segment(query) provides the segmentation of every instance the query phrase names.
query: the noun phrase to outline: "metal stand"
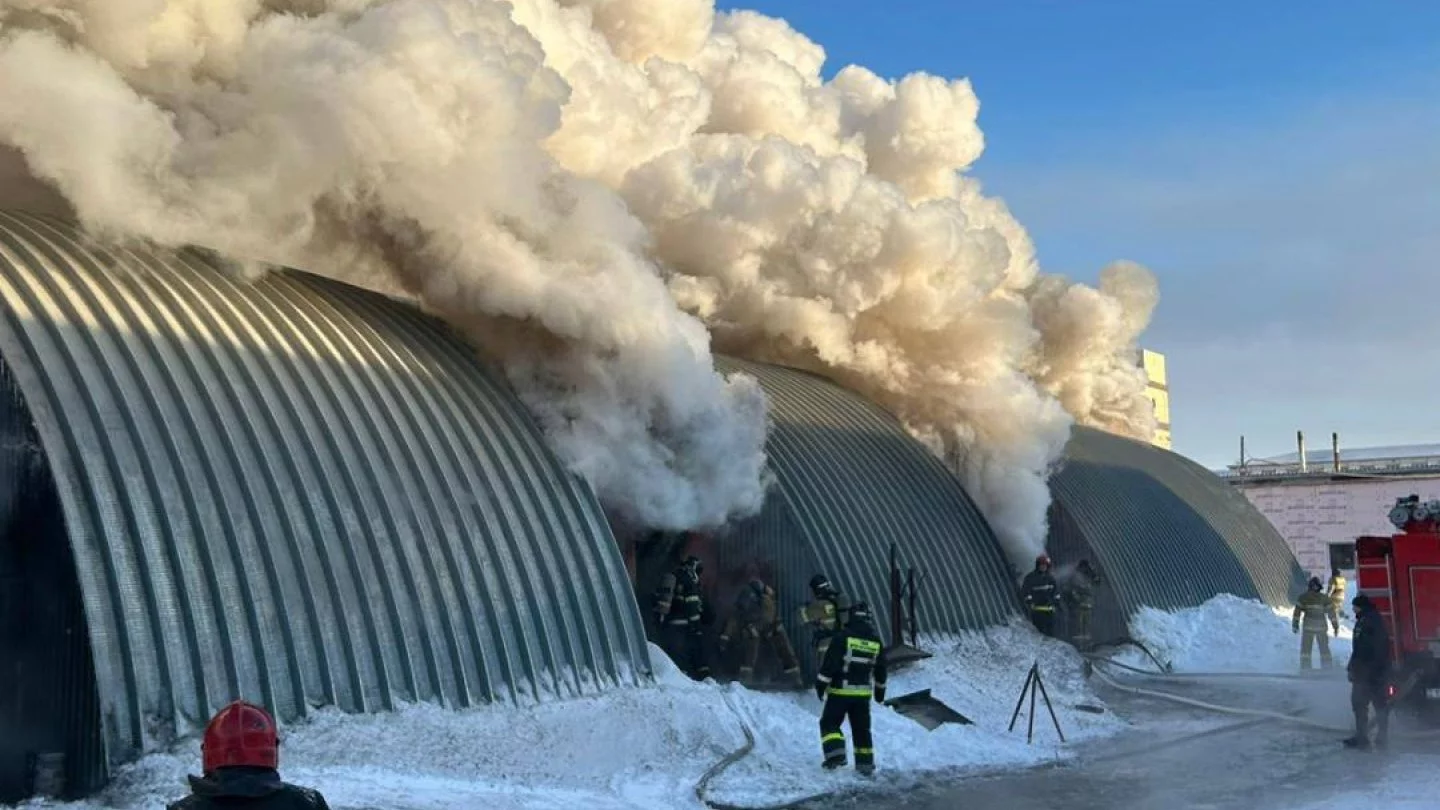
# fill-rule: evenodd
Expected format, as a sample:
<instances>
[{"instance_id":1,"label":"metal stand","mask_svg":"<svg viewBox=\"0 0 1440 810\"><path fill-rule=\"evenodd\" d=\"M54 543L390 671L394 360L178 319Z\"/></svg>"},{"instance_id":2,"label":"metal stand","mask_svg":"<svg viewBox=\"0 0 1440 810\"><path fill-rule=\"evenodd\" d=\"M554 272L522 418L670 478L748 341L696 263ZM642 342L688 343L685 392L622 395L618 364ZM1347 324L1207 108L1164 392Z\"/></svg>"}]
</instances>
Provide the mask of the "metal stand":
<instances>
[{"instance_id":1,"label":"metal stand","mask_svg":"<svg viewBox=\"0 0 1440 810\"><path fill-rule=\"evenodd\" d=\"M1040 675L1037 662L1033 664L1027 675L1009 725L1009 731L1013 731L1028 692L1029 695L1029 724L1027 734L1027 744L1031 744L1033 740L1036 703L1035 698L1037 690L1043 698L1061 743L1065 743L1065 739Z\"/></svg>"}]
</instances>

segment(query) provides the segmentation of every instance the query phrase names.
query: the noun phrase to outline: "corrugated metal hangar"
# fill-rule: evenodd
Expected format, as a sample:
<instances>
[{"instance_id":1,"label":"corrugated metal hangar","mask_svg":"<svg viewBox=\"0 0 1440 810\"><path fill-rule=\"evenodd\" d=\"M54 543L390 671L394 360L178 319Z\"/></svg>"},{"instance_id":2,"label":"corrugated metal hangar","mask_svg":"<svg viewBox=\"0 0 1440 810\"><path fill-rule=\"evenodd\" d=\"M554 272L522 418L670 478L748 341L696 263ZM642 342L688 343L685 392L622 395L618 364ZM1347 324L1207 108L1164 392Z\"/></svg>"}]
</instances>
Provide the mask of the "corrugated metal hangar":
<instances>
[{"instance_id":1,"label":"corrugated metal hangar","mask_svg":"<svg viewBox=\"0 0 1440 810\"><path fill-rule=\"evenodd\" d=\"M878 610L882 631L890 626L890 551L922 574L918 618L923 632L954 632L1018 617L1015 583L994 534L957 479L883 409L823 379L804 372L722 357L721 368L755 374L771 398L773 490L761 515L708 537L633 535L610 524L587 485L563 468L513 394L450 329L404 303L296 271L277 272L254 284L237 283L202 252L103 246L58 220L0 212L0 430L4 431L0 504L0 652L0 802L24 796L26 760L36 752L64 752L67 794L80 795L102 784L113 766L193 731L235 696L262 702L289 722L322 705L369 712L414 699L457 706L561 697L650 681L641 603L680 554L694 550L706 558L709 594L722 613L739 586L758 573L776 585L796 646L805 649L797 615L811 575L819 571ZM1138 606L1187 607L1224 591L1284 604L1300 574L1283 541L1240 495L1178 455L1093 431L1077 430L1065 465L1054 478L1051 547L1059 564L1088 555L1107 576L1096 617L1118 633Z\"/></svg>"}]
</instances>

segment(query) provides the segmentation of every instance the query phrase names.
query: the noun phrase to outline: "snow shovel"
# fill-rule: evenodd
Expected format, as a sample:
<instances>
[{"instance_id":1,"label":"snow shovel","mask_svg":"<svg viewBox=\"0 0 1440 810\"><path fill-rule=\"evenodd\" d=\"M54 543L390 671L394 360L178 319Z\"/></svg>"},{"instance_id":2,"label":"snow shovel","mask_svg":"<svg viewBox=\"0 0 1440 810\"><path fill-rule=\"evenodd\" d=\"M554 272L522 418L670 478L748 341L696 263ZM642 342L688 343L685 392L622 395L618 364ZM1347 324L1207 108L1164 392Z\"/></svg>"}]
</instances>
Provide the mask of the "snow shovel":
<instances>
[{"instance_id":1,"label":"snow shovel","mask_svg":"<svg viewBox=\"0 0 1440 810\"><path fill-rule=\"evenodd\" d=\"M916 662L933 657L933 654L902 643L886 648L885 657L887 666L893 669L897 669Z\"/></svg>"},{"instance_id":2,"label":"snow shovel","mask_svg":"<svg viewBox=\"0 0 1440 810\"><path fill-rule=\"evenodd\" d=\"M971 720L932 696L930 688L886 700L884 704L906 717L913 720L931 731L946 723L965 725L974 724Z\"/></svg>"}]
</instances>

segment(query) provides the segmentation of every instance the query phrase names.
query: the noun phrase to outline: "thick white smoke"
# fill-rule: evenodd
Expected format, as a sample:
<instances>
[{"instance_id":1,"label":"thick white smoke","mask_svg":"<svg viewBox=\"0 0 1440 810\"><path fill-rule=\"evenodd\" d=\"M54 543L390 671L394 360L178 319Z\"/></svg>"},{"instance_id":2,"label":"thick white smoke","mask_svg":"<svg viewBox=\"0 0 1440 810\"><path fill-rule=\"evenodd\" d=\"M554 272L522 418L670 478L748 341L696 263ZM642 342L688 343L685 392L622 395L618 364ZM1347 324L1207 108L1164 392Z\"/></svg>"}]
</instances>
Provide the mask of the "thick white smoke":
<instances>
[{"instance_id":1,"label":"thick white smoke","mask_svg":"<svg viewBox=\"0 0 1440 810\"><path fill-rule=\"evenodd\" d=\"M1047 471L1060 455L1073 419L1138 436L1153 426L1133 352L1157 298L1150 274L1128 263L1105 270L1099 290L1040 274L1025 230L964 171L984 150L969 82L916 74L893 83L855 66L822 81L823 50L782 22L749 12L717 14L706 0L0 0L0 142L21 150L32 173L55 186L89 228L171 244L200 243L246 259L299 265L358 283L406 290L496 355L564 458L630 519L661 528L706 527L755 509L762 495L764 399L752 379L717 375L709 347L816 370L887 405L956 466L1023 568L1044 541Z\"/></svg>"}]
</instances>

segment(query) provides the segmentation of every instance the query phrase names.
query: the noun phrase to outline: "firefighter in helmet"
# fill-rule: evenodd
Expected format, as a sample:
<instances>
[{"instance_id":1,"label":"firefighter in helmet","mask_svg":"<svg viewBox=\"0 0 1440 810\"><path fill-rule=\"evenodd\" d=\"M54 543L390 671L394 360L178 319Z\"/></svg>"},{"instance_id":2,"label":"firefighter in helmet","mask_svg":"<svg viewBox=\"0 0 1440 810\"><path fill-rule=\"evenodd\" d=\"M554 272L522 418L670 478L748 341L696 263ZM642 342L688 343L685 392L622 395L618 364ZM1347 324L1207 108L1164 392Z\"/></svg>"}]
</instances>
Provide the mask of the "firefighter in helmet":
<instances>
[{"instance_id":1,"label":"firefighter in helmet","mask_svg":"<svg viewBox=\"0 0 1440 810\"><path fill-rule=\"evenodd\" d=\"M825 769L834 769L846 765L846 741L841 726L848 719L853 737L856 770L867 776L875 771L871 725L870 702L884 703L887 677L884 646L873 624L873 617L867 604L858 601L848 612L848 624L833 636L815 683L816 694L825 702L819 724Z\"/></svg>"},{"instance_id":2,"label":"firefighter in helmet","mask_svg":"<svg viewBox=\"0 0 1440 810\"><path fill-rule=\"evenodd\" d=\"M703 639L706 611L700 585L703 563L698 557L690 555L677 568L663 577L656 595L654 610L656 620L660 627L661 646L676 664L694 680L703 680L711 674L705 658Z\"/></svg>"},{"instance_id":3,"label":"firefighter in helmet","mask_svg":"<svg viewBox=\"0 0 1440 810\"><path fill-rule=\"evenodd\" d=\"M1292 616L1292 631L1301 634L1303 628L1300 656L1301 670L1312 669L1311 647L1318 641L1321 667L1328 669L1333 664L1327 633L1327 623L1334 634L1338 635L1339 623L1331 599L1323 593L1321 580L1317 577L1309 579L1307 592L1298 598Z\"/></svg>"},{"instance_id":4,"label":"firefighter in helmet","mask_svg":"<svg viewBox=\"0 0 1440 810\"><path fill-rule=\"evenodd\" d=\"M1332 567L1332 571L1327 588L1326 593L1332 603L1335 613L1339 616L1344 616L1344 607L1347 583L1339 567Z\"/></svg>"},{"instance_id":5,"label":"firefighter in helmet","mask_svg":"<svg viewBox=\"0 0 1440 810\"><path fill-rule=\"evenodd\" d=\"M811 578L809 585L813 598L802 610L802 621L812 629L812 640L817 668L823 663L831 639L846 622L849 609L849 600L844 594L837 590L823 574L817 574Z\"/></svg>"},{"instance_id":6,"label":"firefighter in helmet","mask_svg":"<svg viewBox=\"0 0 1440 810\"><path fill-rule=\"evenodd\" d=\"M1070 615L1074 621L1071 630L1071 638L1077 647L1084 648L1090 644L1090 619L1094 608L1095 600L1094 591L1101 581L1100 575L1091 565L1088 559L1081 559L1069 580L1066 590L1066 596L1071 608Z\"/></svg>"},{"instance_id":7,"label":"firefighter in helmet","mask_svg":"<svg viewBox=\"0 0 1440 810\"><path fill-rule=\"evenodd\" d=\"M1372 745L1369 735L1369 710L1373 706L1378 728L1373 744L1382 749L1387 745L1389 687L1391 643L1385 621L1367 595L1361 594L1351 601L1356 618L1351 659L1347 667L1347 675L1352 687L1351 698L1356 730L1355 735L1343 741L1347 747L1366 749Z\"/></svg>"},{"instance_id":8,"label":"firefighter in helmet","mask_svg":"<svg viewBox=\"0 0 1440 810\"><path fill-rule=\"evenodd\" d=\"M191 795L167 806L170 810L329 810L326 801L318 791L281 782L278 770L278 737L275 723L270 714L260 707L243 701L235 701L222 709L211 719L205 730L202 742L203 776L189 776Z\"/></svg>"},{"instance_id":9,"label":"firefighter in helmet","mask_svg":"<svg viewBox=\"0 0 1440 810\"><path fill-rule=\"evenodd\" d=\"M733 610L718 640L723 650L737 635L741 640L741 665L739 669L740 680L747 685L753 681L754 671L762 643L773 651L781 666L785 677L793 682L797 688L804 688L797 657L779 617L776 592L759 579L754 577L739 593Z\"/></svg>"},{"instance_id":10,"label":"firefighter in helmet","mask_svg":"<svg viewBox=\"0 0 1440 810\"><path fill-rule=\"evenodd\" d=\"M1056 613L1059 603L1059 589L1051 570L1051 561L1048 555L1042 553L1037 556L1034 569L1024 577L1020 590L1020 596L1035 627L1046 636L1054 636Z\"/></svg>"}]
</instances>

